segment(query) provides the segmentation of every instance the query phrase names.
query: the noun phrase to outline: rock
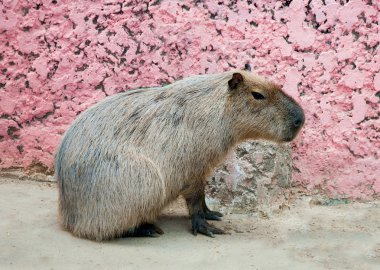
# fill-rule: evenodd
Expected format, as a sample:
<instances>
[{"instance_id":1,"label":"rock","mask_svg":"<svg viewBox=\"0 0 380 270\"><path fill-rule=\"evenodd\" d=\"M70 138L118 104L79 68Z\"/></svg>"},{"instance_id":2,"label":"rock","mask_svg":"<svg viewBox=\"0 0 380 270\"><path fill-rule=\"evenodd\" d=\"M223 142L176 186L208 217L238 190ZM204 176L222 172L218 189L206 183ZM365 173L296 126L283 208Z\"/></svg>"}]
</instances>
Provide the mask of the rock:
<instances>
[{"instance_id":1,"label":"rock","mask_svg":"<svg viewBox=\"0 0 380 270\"><path fill-rule=\"evenodd\" d=\"M269 212L282 206L288 199L286 188L290 186L292 162L291 157L291 147L288 145L281 146L265 142L251 142L242 143L236 149L222 165L217 168L214 174L210 177L207 189L207 202L210 207L226 213L250 213L261 209L265 212Z\"/></svg>"}]
</instances>

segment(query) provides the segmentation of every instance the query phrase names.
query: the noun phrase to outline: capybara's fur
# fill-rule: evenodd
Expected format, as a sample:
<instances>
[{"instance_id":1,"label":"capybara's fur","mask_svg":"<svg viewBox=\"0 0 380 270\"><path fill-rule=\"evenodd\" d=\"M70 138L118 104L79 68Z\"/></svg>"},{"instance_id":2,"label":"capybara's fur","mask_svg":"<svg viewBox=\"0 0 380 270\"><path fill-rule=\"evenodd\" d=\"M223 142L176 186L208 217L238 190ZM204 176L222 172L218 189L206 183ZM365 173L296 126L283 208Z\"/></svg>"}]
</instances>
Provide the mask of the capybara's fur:
<instances>
[{"instance_id":1,"label":"capybara's fur","mask_svg":"<svg viewBox=\"0 0 380 270\"><path fill-rule=\"evenodd\" d=\"M153 223L164 207L181 195L188 200L191 215L199 215L204 219L199 201L204 197L204 189L206 178L212 171L238 143L248 139L264 139L277 142L291 141L296 135L304 122L304 115L299 105L276 85L256 75L240 70L211 75L194 76L163 87L141 89L118 94L109 97L81 113L66 132L56 153L55 168L59 191L59 216L64 228L71 232L76 236L100 241L121 236L130 230L146 223Z\"/></svg>"}]
</instances>

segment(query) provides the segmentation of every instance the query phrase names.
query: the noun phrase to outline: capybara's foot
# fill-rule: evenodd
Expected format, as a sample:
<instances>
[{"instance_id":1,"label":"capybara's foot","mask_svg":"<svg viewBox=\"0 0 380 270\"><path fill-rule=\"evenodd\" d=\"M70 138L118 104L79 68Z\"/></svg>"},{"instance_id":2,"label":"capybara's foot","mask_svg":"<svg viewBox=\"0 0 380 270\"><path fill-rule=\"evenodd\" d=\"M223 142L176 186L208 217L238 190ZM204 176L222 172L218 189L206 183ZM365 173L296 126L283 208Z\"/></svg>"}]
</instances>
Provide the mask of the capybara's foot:
<instances>
[{"instance_id":1,"label":"capybara's foot","mask_svg":"<svg viewBox=\"0 0 380 270\"><path fill-rule=\"evenodd\" d=\"M164 234L163 230L157 226L158 225L147 223L143 223L145 224L142 224L138 227L134 229L129 231L126 235L126 236L139 237L158 237L163 234Z\"/></svg>"},{"instance_id":2,"label":"capybara's foot","mask_svg":"<svg viewBox=\"0 0 380 270\"><path fill-rule=\"evenodd\" d=\"M208 220L213 220L220 221L223 216L223 214L221 213L216 211L212 211L208 209L206 209L205 212L205 219Z\"/></svg>"},{"instance_id":3,"label":"capybara's foot","mask_svg":"<svg viewBox=\"0 0 380 270\"><path fill-rule=\"evenodd\" d=\"M202 203L202 207L205 215L205 219L208 220L213 220L220 221L223 216L223 214L219 212L210 210L207 205L205 200L205 196L203 196Z\"/></svg>"},{"instance_id":4,"label":"capybara's foot","mask_svg":"<svg viewBox=\"0 0 380 270\"><path fill-rule=\"evenodd\" d=\"M198 232L202 234L206 235L210 237L215 237L214 234L224 234L224 231L211 225L212 224L207 223L206 219L201 215L199 214L192 216L192 233L196 236Z\"/></svg>"},{"instance_id":5,"label":"capybara's foot","mask_svg":"<svg viewBox=\"0 0 380 270\"><path fill-rule=\"evenodd\" d=\"M211 211L207 206L205 200L204 185L201 184L205 182L203 182L198 185L194 186L189 189L193 192L189 193L185 193L186 202L188 207L192 222L192 232L195 236L198 233L200 233L210 237L214 237L214 234L223 234L224 231L215 227L207 222L206 220L222 220L219 218L223 215L220 213L215 211Z\"/></svg>"}]
</instances>

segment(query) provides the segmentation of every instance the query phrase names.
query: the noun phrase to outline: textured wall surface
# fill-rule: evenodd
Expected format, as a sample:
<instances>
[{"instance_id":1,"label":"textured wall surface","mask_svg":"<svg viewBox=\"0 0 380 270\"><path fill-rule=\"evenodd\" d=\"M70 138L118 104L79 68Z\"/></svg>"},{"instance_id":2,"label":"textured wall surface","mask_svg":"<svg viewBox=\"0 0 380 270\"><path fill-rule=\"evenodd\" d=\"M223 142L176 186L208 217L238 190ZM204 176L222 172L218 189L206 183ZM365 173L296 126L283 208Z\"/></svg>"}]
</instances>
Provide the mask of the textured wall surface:
<instances>
[{"instance_id":1,"label":"textured wall surface","mask_svg":"<svg viewBox=\"0 0 380 270\"><path fill-rule=\"evenodd\" d=\"M53 154L62 134L78 113L108 95L143 86L161 85L194 74L211 73L242 67L249 61L255 72L273 79L304 106L306 113L306 125L303 132L294 143L293 181L307 188L325 192L331 196L369 198L380 194L379 134L380 66L379 40L380 1L367 0L337 1L328 0L302 1L167 1L116 1L2 0L0 7L0 168L36 165L51 167Z\"/></svg>"}]
</instances>

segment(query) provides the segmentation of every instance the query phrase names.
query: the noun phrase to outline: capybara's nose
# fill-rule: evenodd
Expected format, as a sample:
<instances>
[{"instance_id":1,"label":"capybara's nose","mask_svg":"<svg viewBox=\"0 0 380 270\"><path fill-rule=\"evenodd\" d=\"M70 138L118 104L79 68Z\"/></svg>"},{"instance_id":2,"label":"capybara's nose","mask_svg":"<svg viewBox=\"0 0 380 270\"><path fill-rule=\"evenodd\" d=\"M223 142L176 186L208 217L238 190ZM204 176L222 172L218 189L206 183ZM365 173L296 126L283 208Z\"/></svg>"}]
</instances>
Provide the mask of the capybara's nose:
<instances>
[{"instance_id":1,"label":"capybara's nose","mask_svg":"<svg viewBox=\"0 0 380 270\"><path fill-rule=\"evenodd\" d=\"M305 117L303 112L302 109L298 108L295 108L293 112L293 125L295 128L299 128L303 125L305 121Z\"/></svg>"}]
</instances>

